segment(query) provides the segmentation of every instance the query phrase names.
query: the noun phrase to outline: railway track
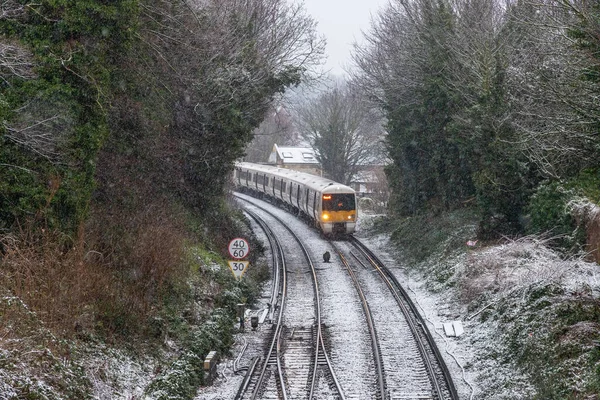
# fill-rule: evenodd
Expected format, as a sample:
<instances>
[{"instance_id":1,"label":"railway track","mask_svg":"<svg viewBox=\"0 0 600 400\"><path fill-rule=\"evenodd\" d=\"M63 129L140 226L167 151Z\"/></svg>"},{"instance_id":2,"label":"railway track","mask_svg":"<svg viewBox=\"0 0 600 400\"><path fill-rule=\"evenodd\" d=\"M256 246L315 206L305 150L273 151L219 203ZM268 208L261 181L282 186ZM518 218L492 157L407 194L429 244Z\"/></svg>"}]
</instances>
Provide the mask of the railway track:
<instances>
[{"instance_id":1,"label":"railway track","mask_svg":"<svg viewBox=\"0 0 600 400\"><path fill-rule=\"evenodd\" d=\"M285 235L281 229L276 235L258 213L245 209L247 213L257 221L267 236L281 273L280 285L272 285L280 288L278 300L271 299L271 312L277 307L277 313L272 330L272 338L263 359L253 361L235 399L309 399L318 398L345 399L328 357L323 338L321 319L319 291L315 268L306 249L293 231L280 221L281 226L285 227ZM312 289L313 296L305 295ZM288 301L294 307L287 307Z\"/></svg>"},{"instance_id":2,"label":"railway track","mask_svg":"<svg viewBox=\"0 0 600 400\"><path fill-rule=\"evenodd\" d=\"M381 370L389 369L383 376L378 378L379 395L384 399L413 399L458 400L458 395L447 367L439 350L426 324L408 295L394 275L379 259L375 254L356 238L350 237L348 242L349 246L333 244L359 290L363 292L362 286L367 286L367 283L359 283L359 280L366 282L373 279L373 272L376 272L394 300L403 317L395 315L391 310L390 302L384 300L379 286L371 282L373 296L378 292L378 302L384 302L379 319L386 321L380 325L387 331L373 341L374 353L385 346L384 355L374 355L382 358L375 363L381 363ZM400 347L397 341L398 335L407 330L414 340L410 341L403 340ZM364 277L360 279L351 266L348 257L352 257ZM404 371L393 373L392 368L403 365ZM409 376L414 383L409 385L401 378ZM389 344L382 345L382 337L387 340ZM372 313L369 309L369 318L373 319ZM364 308L370 307L365 303ZM345 250L339 248L344 246Z\"/></svg>"},{"instance_id":3,"label":"railway track","mask_svg":"<svg viewBox=\"0 0 600 400\"><path fill-rule=\"evenodd\" d=\"M346 268L352 280L360 298L363 309L370 334L376 373L377 383L377 391L374 399L385 399L387 390L386 387L386 381L383 363L383 359L372 313L369 304L358 279L348 261L340 251L338 253L343 264Z\"/></svg>"},{"instance_id":4,"label":"railway track","mask_svg":"<svg viewBox=\"0 0 600 400\"><path fill-rule=\"evenodd\" d=\"M282 394L282 399L287 399L284 377L279 355L281 341L282 323L287 297L287 279L285 259L281 245L269 227L257 216L249 212L264 231L272 247L274 265L278 268L274 267L275 279L277 283L273 285L270 304L271 314L277 309L276 321L272 328L270 344L263 358L254 358L236 396L236 400L257 399L263 392L269 381L275 381L271 386L272 391L278 391L274 397L268 392L264 398L279 398L278 393Z\"/></svg>"},{"instance_id":5,"label":"railway track","mask_svg":"<svg viewBox=\"0 0 600 400\"><path fill-rule=\"evenodd\" d=\"M356 377L357 369L345 364L339 365L340 353L336 350L336 360L338 371L344 378L342 383L352 394L347 398L370 398L396 400L457 400L458 396L447 367L424 320L396 278L370 250L354 237L346 241L322 241L318 246L330 246L340 259L319 273L322 279L334 274L340 274L345 269L362 305L362 313L368 327L368 334L362 343L371 347L372 367L364 365L363 374L370 370L369 375L372 383L366 391L363 385L361 394L353 391L352 377ZM314 352L312 378L305 378L313 388L305 395L296 398L343 398L341 394L333 396L318 391L315 387L335 387L330 378L326 378L327 385L319 384L320 377L327 375L322 367L326 362L321 360L328 352ZM302 356L292 355L297 351L292 332L287 327L294 325L291 319L286 322L285 340L281 342L285 350L298 364L285 360L284 369L290 368L289 377L296 374L295 369L302 370L299 366L307 363L306 351ZM308 329L308 325L301 325L294 333L298 342L307 342L308 336L322 337L312 342L324 349L321 322L311 325L312 331ZM300 281L309 273L298 271L288 276L289 281ZM313 265L311 275L318 293L317 277ZM350 302L352 288L342 298L345 303ZM344 340L337 337L334 328L332 342L339 343ZM305 257L310 258L302 245ZM265 206L264 213L271 213ZM295 394L300 386L294 386ZM338 269L334 268L334 264L340 265ZM256 208L258 203L251 202ZM294 241L300 242L297 236ZM288 242L293 240L283 238Z\"/></svg>"}]
</instances>

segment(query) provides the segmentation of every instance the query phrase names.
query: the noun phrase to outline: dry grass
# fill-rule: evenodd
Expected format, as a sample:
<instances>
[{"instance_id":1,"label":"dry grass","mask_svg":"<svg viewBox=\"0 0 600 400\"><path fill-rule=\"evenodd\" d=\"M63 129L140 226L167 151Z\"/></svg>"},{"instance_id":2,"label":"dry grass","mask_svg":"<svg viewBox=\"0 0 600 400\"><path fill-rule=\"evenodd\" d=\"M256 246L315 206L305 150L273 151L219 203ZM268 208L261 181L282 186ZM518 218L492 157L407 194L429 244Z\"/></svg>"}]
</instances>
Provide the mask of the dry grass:
<instances>
[{"instance_id":1,"label":"dry grass","mask_svg":"<svg viewBox=\"0 0 600 400\"><path fill-rule=\"evenodd\" d=\"M82 228L75 239L41 229L22 229L19 233L1 237L4 253L0 261L0 288L6 295L2 303L21 304L19 307L5 307L0 316L2 327L2 337L26 337L28 327L15 322L23 319L14 314L31 313L47 328L61 338L83 333L131 334L140 329L137 323L147 320L153 310L160 306L161 296L167 286L184 280L186 272L183 261L184 231L176 219L155 211L145 212L123 224L123 216L115 216L91 225L86 230Z\"/></svg>"},{"instance_id":2,"label":"dry grass","mask_svg":"<svg viewBox=\"0 0 600 400\"><path fill-rule=\"evenodd\" d=\"M504 244L480 250L470 252L467 257L464 272L458 283L459 292L462 300L466 303L473 301L484 295L502 295L533 286L541 286L560 281L564 275L572 269L576 262L562 259L546 245L549 239L529 236L514 240L506 239Z\"/></svg>"}]
</instances>

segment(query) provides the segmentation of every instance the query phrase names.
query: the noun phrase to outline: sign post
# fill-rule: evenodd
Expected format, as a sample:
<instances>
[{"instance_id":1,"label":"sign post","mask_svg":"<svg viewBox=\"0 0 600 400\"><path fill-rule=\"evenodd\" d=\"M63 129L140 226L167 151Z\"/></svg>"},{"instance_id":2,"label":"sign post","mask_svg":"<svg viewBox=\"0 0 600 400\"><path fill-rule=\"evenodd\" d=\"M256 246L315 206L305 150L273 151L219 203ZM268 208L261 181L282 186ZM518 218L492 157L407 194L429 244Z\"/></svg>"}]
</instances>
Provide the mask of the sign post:
<instances>
[{"instance_id":1,"label":"sign post","mask_svg":"<svg viewBox=\"0 0 600 400\"><path fill-rule=\"evenodd\" d=\"M241 238L235 238L229 243L228 250L231 257L236 260L229 260L228 263L231 270L234 275L237 279L241 279L243 275L246 271L249 265L249 261L241 260L249 255L250 249L248 243L245 239Z\"/></svg>"}]
</instances>

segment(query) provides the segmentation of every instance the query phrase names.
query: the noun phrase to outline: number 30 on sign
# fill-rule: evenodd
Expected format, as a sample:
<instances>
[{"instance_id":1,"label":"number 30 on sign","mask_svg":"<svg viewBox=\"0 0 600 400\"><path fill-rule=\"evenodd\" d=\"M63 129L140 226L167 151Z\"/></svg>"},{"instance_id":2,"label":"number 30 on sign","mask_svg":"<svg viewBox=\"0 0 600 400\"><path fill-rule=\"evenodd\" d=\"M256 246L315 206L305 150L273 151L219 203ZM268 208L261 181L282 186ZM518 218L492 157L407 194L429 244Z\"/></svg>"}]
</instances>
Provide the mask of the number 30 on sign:
<instances>
[{"instance_id":1,"label":"number 30 on sign","mask_svg":"<svg viewBox=\"0 0 600 400\"><path fill-rule=\"evenodd\" d=\"M248 261L235 261L229 260L231 261L228 261L229 266L232 272L236 278L241 279L241 278L246 271L248 267L249 263Z\"/></svg>"}]
</instances>

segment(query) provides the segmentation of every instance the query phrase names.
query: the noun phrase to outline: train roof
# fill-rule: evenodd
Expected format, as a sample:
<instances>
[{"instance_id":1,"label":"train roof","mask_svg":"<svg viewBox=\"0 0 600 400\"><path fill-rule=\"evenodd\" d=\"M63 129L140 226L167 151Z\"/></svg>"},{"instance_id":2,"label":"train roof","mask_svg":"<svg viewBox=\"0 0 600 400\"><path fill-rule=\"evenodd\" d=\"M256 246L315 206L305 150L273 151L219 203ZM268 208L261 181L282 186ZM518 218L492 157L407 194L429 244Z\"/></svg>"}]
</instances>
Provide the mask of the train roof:
<instances>
[{"instance_id":1,"label":"train roof","mask_svg":"<svg viewBox=\"0 0 600 400\"><path fill-rule=\"evenodd\" d=\"M321 192L328 193L354 193L355 191L350 187L323 177L306 173L300 172L285 168L281 168L267 165L257 164L245 162L239 162L235 164L238 167L249 169L259 172L269 173L277 176L284 177L297 183L303 184Z\"/></svg>"}]
</instances>

